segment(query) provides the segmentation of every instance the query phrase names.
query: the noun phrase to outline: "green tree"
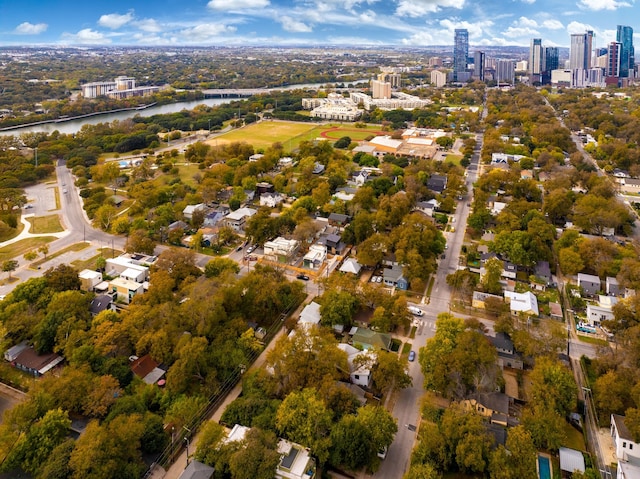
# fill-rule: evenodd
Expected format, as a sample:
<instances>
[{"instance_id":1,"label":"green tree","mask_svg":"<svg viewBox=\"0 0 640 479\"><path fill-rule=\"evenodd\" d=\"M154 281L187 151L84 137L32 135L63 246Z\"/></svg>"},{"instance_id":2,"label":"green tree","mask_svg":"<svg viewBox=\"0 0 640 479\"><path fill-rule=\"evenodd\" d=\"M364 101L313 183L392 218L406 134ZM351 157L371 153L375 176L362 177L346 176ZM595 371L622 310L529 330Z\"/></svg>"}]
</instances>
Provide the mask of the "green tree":
<instances>
[{"instance_id":1,"label":"green tree","mask_svg":"<svg viewBox=\"0 0 640 479\"><path fill-rule=\"evenodd\" d=\"M272 479L276 468L280 460L280 455L276 449L277 443L277 439L274 433L269 431L264 431L257 428L252 428L246 435L243 446L230 456L229 467L233 478L238 479Z\"/></svg>"},{"instance_id":2,"label":"green tree","mask_svg":"<svg viewBox=\"0 0 640 479\"><path fill-rule=\"evenodd\" d=\"M580 254L570 247L559 249L558 255L558 259L560 268L565 275L575 275L584 269L584 263L582 258Z\"/></svg>"},{"instance_id":3,"label":"green tree","mask_svg":"<svg viewBox=\"0 0 640 479\"><path fill-rule=\"evenodd\" d=\"M18 265L19 264L17 260L5 260L2 264L2 271L4 272L8 272L8 277L11 278L11 273L17 269Z\"/></svg>"},{"instance_id":4,"label":"green tree","mask_svg":"<svg viewBox=\"0 0 640 479\"><path fill-rule=\"evenodd\" d=\"M322 463L327 462L331 441L329 437L332 421L331 413L327 408L315 389L307 388L300 391L294 391L287 396L279 407L276 417L276 426L279 433L289 440L306 445L318 459Z\"/></svg>"},{"instance_id":5,"label":"green tree","mask_svg":"<svg viewBox=\"0 0 640 479\"><path fill-rule=\"evenodd\" d=\"M438 479L440 475L435 467L429 463L417 464L412 463L410 467L408 472L404 475L403 479Z\"/></svg>"},{"instance_id":6,"label":"green tree","mask_svg":"<svg viewBox=\"0 0 640 479\"><path fill-rule=\"evenodd\" d=\"M224 258L215 258L209 261L205 266L205 276L208 278L221 276L225 271L229 271L236 274L240 271L240 267L236 262L229 258Z\"/></svg>"},{"instance_id":7,"label":"green tree","mask_svg":"<svg viewBox=\"0 0 640 479\"><path fill-rule=\"evenodd\" d=\"M503 261L496 257L493 257L485 262L485 273L481 280L482 285L485 290L486 291L492 294L497 294L501 293L502 289L500 282L503 269Z\"/></svg>"},{"instance_id":8,"label":"green tree","mask_svg":"<svg viewBox=\"0 0 640 479\"><path fill-rule=\"evenodd\" d=\"M358 299L350 293L345 291L339 291L333 290L326 291L321 300L321 306L320 311L322 323L326 325L343 325L346 327L350 327L352 323L352 319L358 306Z\"/></svg>"}]
</instances>

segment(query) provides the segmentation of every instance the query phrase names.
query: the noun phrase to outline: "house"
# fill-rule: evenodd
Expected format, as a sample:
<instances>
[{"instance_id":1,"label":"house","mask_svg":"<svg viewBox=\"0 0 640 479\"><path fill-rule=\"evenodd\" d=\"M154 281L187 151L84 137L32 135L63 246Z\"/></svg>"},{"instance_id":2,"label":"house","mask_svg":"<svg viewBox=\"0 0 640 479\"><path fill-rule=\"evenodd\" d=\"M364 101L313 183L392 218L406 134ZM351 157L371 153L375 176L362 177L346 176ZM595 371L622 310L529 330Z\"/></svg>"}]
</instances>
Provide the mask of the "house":
<instances>
[{"instance_id":1,"label":"house","mask_svg":"<svg viewBox=\"0 0 640 479\"><path fill-rule=\"evenodd\" d=\"M617 298L612 296L598 295L598 304L589 303L586 310L587 322L592 326L599 326L604 321L609 321L614 319L613 306L618 302Z\"/></svg>"},{"instance_id":2,"label":"house","mask_svg":"<svg viewBox=\"0 0 640 479\"><path fill-rule=\"evenodd\" d=\"M490 298L494 298L498 300L503 301L503 297L501 296L491 294L477 291L474 291L472 298L472 307L480 309L485 309L486 305L486 300Z\"/></svg>"},{"instance_id":3,"label":"house","mask_svg":"<svg viewBox=\"0 0 640 479\"><path fill-rule=\"evenodd\" d=\"M318 270L323 263L326 259L327 254L327 250L326 246L318 244L314 244L310 246L308 253L303 257L303 267L314 270Z\"/></svg>"},{"instance_id":4,"label":"house","mask_svg":"<svg viewBox=\"0 0 640 479\"><path fill-rule=\"evenodd\" d=\"M277 450L280 454L281 458L275 472L275 479L315 479L316 475L316 463L309 450L298 444L283 439L279 439Z\"/></svg>"},{"instance_id":5,"label":"house","mask_svg":"<svg viewBox=\"0 0 640 479\"><path fill-rule=\"evenodd\" d=\"M517 265L507 261L502 261L503 265L502 268L501 277L515 280L517 275L518 268ZM499 258L495 253L490 252L488 253L482 253L480 256L480 262L481 266L480 271L480 277L483 278L486 272L485 265L488 260L492 258Z\"/></svg>"},{"instance_id":6,"label":"house","mask_svg":"<svg viewBox=\"0 0 640 479\"><path fill-rule=\"evenodd\" d=\"M501 165L508 165L513 162L518 162L526 156L522 155L512 154L500 153L492 153L491 164L492 166Z\"/></svg>"},{"instance_id":7,"label":"house","mask_svg":"<svg viewBox=\"0 0 640 479\"><path fill-rule=\"evenodd\" d=\"M202 463L196 460L192 459L184 470L179 477L179 479L210 479L215 471L216 470L212 467Z\"/></svg>"},{"instance_id":8,"label":"house","mask_svg":"<svg viewBox=\"0 0 640 479\"><path fill-rule=\"evenodd\" d=\"M328 218L328 221L329 225L334 226L344 227L345 226L350 222L350 218L348 215L336 213L331 213Z\"/></svg>"},{"instance_id":9,"label":"house","mask_svg":"<svg viewBox=\"0 0 640 479\"><path fill-rule=\"evenodd\" d=\"M273 240L264 243L264 254L267 259L274 261L285 263L290 262L298 250L299 246L299 241L292 239L287 239L282 237L278 237Z\"/></svg>"},{"instance_id":10,"label":"house","mask_svg":"<svg viewBox=\"0 0 640 479\"><path fill-rule=\"evenodd\" d=\"M340 267L338 271L345 273L349 273L359 275L362 268L360 264L358 263L356 259L352 258L347 258Z\"/></svg>"},{"instance_id":11,"label":"house","mask_svg":"<svg viewBox=\"0 0 640 479\"><path fill-rule=\"evenodd\" d=\"M549 262L545 261L540 261L535 264L534 273L535 277L543 280L545 285L551 284L552 280L552 276L550 268Z\"/></svg>"},{"instance_id":12,"label":"house","mask_svg":"<svg viewBox=\"0 0 640 479\"><path fill-rule=\"evenodd\" d=\"M264 156L265 155L260 153L256 153L252 155L250 155L248 161L251 162L256 162L263 158Z\"/></svg>"},{"instance_id":13,"label":"house","mask_svg":"<svg viewBox=\"0 0 640 479\"><path fill-rule=\"evenodd\" d=\"M80 289L84 291L90 292L94 290L95 286L102 282L102 273L100 272L88 269L83 269L78 275L80 282Z\"/></svg>"},{"instance_id":14,"label":"house","mask_svg":"<svg viewBox=\"0 0 640 479\"><path fill-rule=\"evenodd\" d=\"M183 215L186 220L191 221L193 218L193 214L197 212L205 213L206 207L204 204L200 203L201 204L191 205L187 205L183 210Z\"/></svg>"},{"instance_id":15,"label":"house","mask_svg":"<svg viewBox=\"0 0 640 479\"><path fill-rule=\"evenodd\" d=\"M320 305L314 301L305 306L301 312L298 322L298 324L308 327L314 325L319 325L321 320L320 309Z\"/></svg>"},{"instance_id":16,"label":"house","mask_svg":"<svg viewBox=\"0 0 640 479\"><path fill-rule=\"evenodd\" d=\"M55 353L45 354L37 354L32 345L22 349L11 362L13 366L36 377L39 377L45 374L61 363L64 359L63 357Z\"/></svg>"},{"instance_id":17,"label":"house","mask_svg":"<svg viewBox=\"0 0 640 479\"><path fill-rule=\"evenodd\" d=\"M110 198L111 202L113 203L116 208L118 208L123 204L126 199L126 198L120 195L112 195Z\"/></svg>"},{"instance_id":18,"label":"house","mask_svg":"<svg viewBox=\"0 0 640 479\"><path fill-rule=\"evenodd\" d=\"M513 343L509 335L505 333L496 333L495 337L489 337L489 339L496 349L498 354L497 364L502 368L506 367L509 368L521 370L524 368L524 364L520 354L516 351Z\"/></svg>"},{"instance_id":19,"label":"house","mask_svg":"<svg viewBox=\"0 0 640 479\"><path fill-rule=\"evenodd\" d=\"M640 179L632 178L625 178L620 180L620 188L621 192L625 193L629 193L636 194L640 193Z\"/></svg>"},{"instance_id":20,"label":"house","mask_svg":"<svg viewBox=\"0 0 640 479\"><path fill-rule=\"evenodd\" d=\"M447 186L448 179L447 176L434 174L427 180L427 188L431 191L439 194L443 193Z\"/></svg>"},{"instance_id":21,"label":"house","mask_svg":"<svg viewBox=\"0 0 640 479\"><path fill-rule=\"evenodd\" d=\"M612 436L615 449L615 456L620 462L635 461L636 464L640 464L640 443L635 442L632 435L627 427L625 423L625 417L620 415L612 414L611 419L611 427L610 431Z\"/></svg>"},{"instance_id":22,"label":"house","mask_svg":"<svg viewBox=\"0 0 640 479\"><path fill-rule=\"evenodd\" d=\"M362 351L349 344L341 343L337 347L346 353L350 370L350 377L351 383L363 387L370 388L372 380L371 367L375 362L377 356L369 351ZM361 364L356 364L356 358L364 358L358 360Z\"/></svg>"},{"instance_id":23,"label":"house","mask_svg":"<svg viewBox=\"0 0 640 479\"><path fill-rule=\"evenodd\" d=\"M234 231L243 232L247 221L254 215L257 213L257 210L250 208L246 207L242 207L230 213L225 217L224 222L225 225L233 229Z\"/></svg>"},{"instance_id":24,"label":"house","mask_svg":"<svg viewBox=\"0 0 640 479\"><path fill-rule=\"evenodd\" d=\"M278 166L281 168L285 168L292 167L294 163L294 162L293 158L289 157L283 157L278 160Z\"/></svg>"},{"instance_id":25,"label":"house","mask_svg":"<svg viewBox=\"0 0 640 479\"><path fill-rule=\"evenodd\" d=\"M493 216L497 215L503 211L507 204L507 203L495 200L497 201L492 201L492 205L490 211Z\"/></svg>"},{"instance_id":26,"label":"house","mask_svg":"<svg viewBox=\"0 0 640 479\"><path fill-rule=\"evenodd\" d=\"M520 174L520 178L524 180L529 179L533 179L533 174L532 170L524 169L526 170L521 170Z\"/></svg>"},{"instance_id":27,"label":"house","mask_svg":"<svg viewBox=\"0 0 640 479\"><path fill-rule=\"evenodd\" d=\"M505 301L510 302L510 309L512 314L516 314L523 313L530 316L538 316L539 314L538 304L536 296L530 292L521 293L506 291L504 293Z\"/></svg>"},{"instance_id":28,"label":"house","mask_svg":"<svg viewBox=\"0 0 640 479\"><path fill-rule=\"evenodd\" d=\"M203 222L203 227L217 227L223 220L227 213L220 211L209 211L205 216Z\"/></svg>"},{"instance_id":29,"label":"house","mask_svg":"<svg viewBox=\"0 0 640 479\"><path fill-rule=\"evenodd\" d=\"M325 170L325 165L317 162L314 165L314 169L312 170L312 174L320 174L324 172Z\"/></svg>"},{"instance_id":30,"label":"house","mask_svg":"<svg viewBox=\"0 0 640 479\"><path fill-rule=\"evenodd\" d=\"M612 296L619 296L622 292L619 284L616 278L614 277L606 277L605 281L606 287L605 291L607 295Z\"/></svg>"},{"instance_id":31,"label":"house","mask_svg":"<svg viewBox=\"0 0 640 479\"><path fill-rule=\"evenodd\" d=\"M600 279L598 276L582 273L578 273L578 286L580 286L585 294L589 296L595 296L601 289L601 284Z\"/></svg>"},{"instance_id":32,"label":"house","mask_svg":"<svg viewBox=\"0 0 640 479\"><path fill-rule=\"evenodd\" d=\"M408 281L404 278L403 273L403 269L401 265L396 265L389 268L385 268L383 272L383 280L384 284L390 287L395 287L400 290L407 290L409 286Z\"/></svg>"},{"instance_id":33,"label":"house","mask_svg":"<svg viewBox=\"0 0 640 479\"><path fill-rule=\"evenodd\" d=\"M272 184L267 182L261 181L263 182L258 182L256 185L256 191L258 195L262 195L266 193L271 193L275 192L275 186Z\"/></svg>"},{"instance_id":34,"label":"house","mask_svg":"<svg viewBox=\"0 0 640 479\"><path fill-rule=\"evenodd\" d=\"M152 359L148 354L141 357L133 356L129 358L131 363L130 366L131 371L146 384L155 384L164 376L165 372L164 370L158 367L159 363Z\"/></svg>"},{"instance_id":35,"label":"house","mask_svg":"<svg viewBox=\"0 0 640 479\"><path fill-rule=\"evenodd\" d=\"M478 393L475 397L463 400L461 403L467 410L474 410L484 417L489 418L490 423L507 427L508 423L510 398L505 393L493 392L491 393Z\"/></svg>"},{"instance_id":36,"label":"house","mask_svg":"<svg viewBox=\"0 0 640 479\"><path fill-rule=\"evenodd\" d=\"M137 294L142 294L144 290L143 284L125 278L117 277L109 282L109 290L116 295L118 301L120 301L129 305L133 298Z\"/></svg>"},{"instance_id":37,"label":"house","mask_svg":"<svg viewBox=\"0 0 640 479\"><path fill-rule=\"evenodd\" d=\"M189 229L189 225L185 222L181 220L180 220L170 223L167 227L167 231L172 231L180 229L183 231L187 231Z\"/></svg>"},{"instance_id":38,"label":"house","mask_svg":"<svg viewBox=\"0 0 640 479\"><path fill-rule=\"evenodd\" d=\"M549 303L550 313L550 317L554 319L561 320L563 320L563 314L561 305L559 303L551 302Z\"/></svg>"},{"instance_id":39,"label":"house","mask_svg":"<svg viewBox=\"0 0 640 479\"><path fill-rule=\"evenodd\" d=\"M284 202L284 196L279 193L265 193L261 195L260 194L260 198L259 202L260 206L264 206L274 208L280 204Z\"/></svg>"},{"instance_id":40,"label":"house","mask_svg":"<svg viewBox=\"0 0 640 479\"><path fill-rule=\"evenodd\" d=\"M563 447L559 447L560 470L563 478L569 478L576 471L581 473L585 473L585 460L583 455L580 451Z\"/></svg>"},{"instance_id":41,"label":"house","mask_svg":"<svg viewBox=\"0 0 640 479\"><path fill-rule=\"evenodd\" d=\"M433 212L439 208L440 204L437 200L433 199L427 201L423 201L416 203L415 209L418 211L423 213L428 216L433 217Z\"/></svg>"},{"instance_id":42,"label":"house","mask_svg":"<svg viewBox=\"0 0 640 479\"><path fill-rule=\"evenodd\" d=\"M391 345L391 336L388 334L375 332L366 328L356 328L351 340L353 345L360 345L364 349L380 349L389 350Z\"/></svg>"},{"instance_id":43,"label":"house","mask_svg":"<svg viewBox=\"0 0 640 479\"><path fill-rule=\"evenodd\" d=\"M90 312L92 316L96 316L103 311L108 310L113 310L113 300L111 296L102 294L95 296L90 305Z\"/></svg>"},{"instance_id":44,"label":"house","mask_svg":"<svg viewBox=\"0 0 640 479\"><path fill-rule=\"evenodd\" d=\"M329 254L341 254L343 250L346 246L345 244L341 242L342 237L338 234L331 233L324 236L318 242L325 245Z\"/></svg>"},{"instance_id":45,"label":"house","mask_svg":"<svg viewBox=\"0 0 640 479\"><path fill-rule=\"evenodd\" d=\"M357 186L355 187L360 187L364 185L368 180L369 176L369 172L365 170L361 170L354 173L352 178L352 182Z\"/></svg>"}]
</instances>

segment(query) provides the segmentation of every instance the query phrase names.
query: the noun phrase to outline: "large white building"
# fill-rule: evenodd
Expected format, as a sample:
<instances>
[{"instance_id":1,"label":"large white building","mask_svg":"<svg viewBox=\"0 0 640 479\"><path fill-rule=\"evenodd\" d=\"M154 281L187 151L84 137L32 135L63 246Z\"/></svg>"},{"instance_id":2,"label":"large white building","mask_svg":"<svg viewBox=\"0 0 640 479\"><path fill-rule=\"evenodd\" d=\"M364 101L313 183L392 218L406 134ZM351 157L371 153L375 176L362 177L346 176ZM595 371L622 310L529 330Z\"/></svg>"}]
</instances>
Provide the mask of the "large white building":
<instances>
[{"instance_id":1,"label":"large white building","mask_svg":"<svg viewBox=\"0 0 640 479\"><path fill-rule=\"evenodd\" d=\"M431 82L434 86L438 87L442 87L446 85L447 79L447 73L439 70L433 70L431 73Z\"/></svg>"},{"instance_id":2,"label":"large white building","mask_svg":"<svg viewBox=\"0 0 640 479\"><path fill-rule=\"evenodd\" d=\"M137 96L146 96L158 92L160 88L155 86L136 87L136 82L134 77L120 76L113 81L92 82L81 85L82 95L85 98L96 98L102 96L107 96L111 98L120 99Z\"/></svg>"},{"instance_id":3,"label":"large white building","mask_svg":"<svg viewBox=\"0 0 640 479\"><path fill-rule=\"evenodd\" d=\"M302 106L306 109L311 109L310 116L330 120L353 121L357 120L363 113L353 101L338 94L334 93L330 93L327 98L306 98L302 100Z\"/></svg>"}]
</instances>

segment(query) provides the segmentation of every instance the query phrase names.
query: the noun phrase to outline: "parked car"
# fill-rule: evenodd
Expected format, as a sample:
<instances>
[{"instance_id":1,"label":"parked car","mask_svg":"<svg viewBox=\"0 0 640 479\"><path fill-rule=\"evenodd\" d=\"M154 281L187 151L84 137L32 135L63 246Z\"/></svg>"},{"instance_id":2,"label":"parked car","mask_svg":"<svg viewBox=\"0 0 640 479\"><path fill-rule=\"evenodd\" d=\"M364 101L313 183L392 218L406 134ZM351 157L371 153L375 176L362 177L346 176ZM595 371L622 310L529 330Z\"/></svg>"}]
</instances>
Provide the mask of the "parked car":
<instances>
[{"instance_id":1,"label":"parked car","mask_svg":"<svg viewBox=\"0 0 640 479\"><path fill-rule=\"evenodd\" d=\"M257 261L257 256L253 255L247 255L246 257L245 255L245 260L250 261Z\"/></svg>"},{"instance_id":2,"label":"parked car","mask_svg":"<svg viewBox=\"0 0 640 479\"><path fill-rule=\"evenodd\" d=\"M382 283L383 281L383 277L381 276L377 276L376 278L376 282L378 283Z\"/></svg>"},{"instance_id":3,"label":"parked car","mask_svg":"<svg viewBox=\"0 0 640 479\"><path fill-rule=\"evenodd\" d=\"M309 276L308 276L304 274L298 274L296 277L297 279L306 281L309 280Z\"/></svg>"},{"instance_id":4,"label":"parked car","mask_svg":"<svg viewBox=\"0 0 640 479\"><path fill-rule=\"evenodd\" d=\"M253 244L252 246L250 246L248 247L246 252L249 253L253 252L254 248Z\"/></svg>"},{"instance_id":5,"label":"parked car","mask_svg":"<svg viewBox=\"0 0 640 479\"><path fill-rule=\"evenodd\" d=\"M415 351L410 351L408 358L408 360L409 362L413 362L415 359Z\"/></svg>"},{"instance_id":6,"label":"parked car","mask_svg":"<svg viewBox=\"0 0 640 479\"><path fill-rule=\"evenodd\" d=\"M378 276L372 276L370 280L370 282L375 283L377 283L378 280Z\"/></svg>"}]
</instances>

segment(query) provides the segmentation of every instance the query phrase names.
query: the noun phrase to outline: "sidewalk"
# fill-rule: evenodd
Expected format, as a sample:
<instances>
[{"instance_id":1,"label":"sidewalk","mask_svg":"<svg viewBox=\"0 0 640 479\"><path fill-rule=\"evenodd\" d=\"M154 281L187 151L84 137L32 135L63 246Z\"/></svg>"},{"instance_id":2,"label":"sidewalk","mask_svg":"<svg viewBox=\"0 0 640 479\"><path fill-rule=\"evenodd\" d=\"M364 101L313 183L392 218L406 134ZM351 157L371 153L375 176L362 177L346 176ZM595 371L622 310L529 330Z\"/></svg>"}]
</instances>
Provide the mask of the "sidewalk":
<instances>
[{"instance_id":1,"label":"sidewalk","mask_svg":"<svg viewBox=\"0 0 640 479\"><path fill-rule=\"evenodd\" d=\"M23 230L15 237L3 242L0 242L0 248L20 241L27 238L39 237L48 236L53 236L59 239L68 235L70 232L66 231L54 233L50 233L36 234L30 232L31 227L31 223L26 219L30 217L36 217L32 214L27 215L21 215L20 221L24 226Z\"/></svg>"},{"instance_id":2,"label":"sidewalk","mask_svg":"<svg viewBox=\"0 0 640 479\"><path fill-rule=\"evenodd\" d=\"M152 479L178 479L187 465L187 452L185 449L167 471L158 466L149 477ZM242 381L240 381L228 394L222 403L209 419L218 422L228 405L238 397L242 391ZM277 340L285 334L285 328L281 327L269 344L262 352L247 372L252 372L263 367L268 352L274 348ZM317 295L309 293L303 303L290 315L294 317L299 316L304 306L310 302ZM189 457L193 456L196 449L200 434L198 432L191 440L189 446Z\"/></svg>"}]
</instances>

